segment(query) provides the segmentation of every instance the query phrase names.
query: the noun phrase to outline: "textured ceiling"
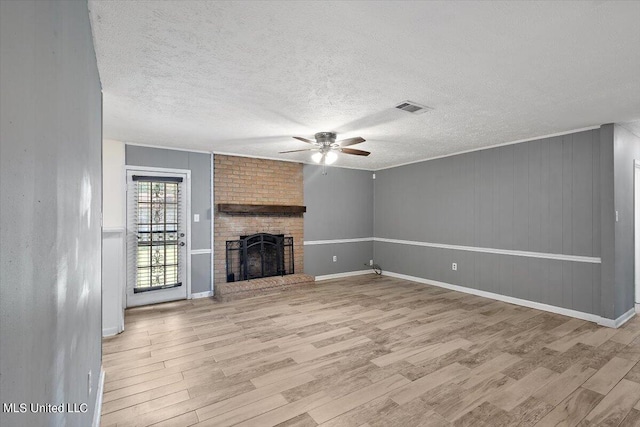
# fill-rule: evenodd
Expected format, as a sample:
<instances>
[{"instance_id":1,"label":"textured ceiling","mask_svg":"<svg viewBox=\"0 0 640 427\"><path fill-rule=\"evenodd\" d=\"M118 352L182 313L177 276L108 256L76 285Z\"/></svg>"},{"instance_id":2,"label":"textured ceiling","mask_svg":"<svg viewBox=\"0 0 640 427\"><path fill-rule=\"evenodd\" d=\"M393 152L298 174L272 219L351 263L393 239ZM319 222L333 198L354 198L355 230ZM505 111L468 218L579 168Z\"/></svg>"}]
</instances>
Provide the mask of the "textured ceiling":
<instances>
[{"instance_id":1,"label":"textured ceiling","mask_svg":"<svg viewBox=\"0 0 640 427\"><path fill-rule=\"evenodd\" d=\"M519 140L613 122L640 120L640 2L323 2L89 1L89 6L99 69L104 92L104 138L137 143L278 158L309 162L310 153L276 154L280 151L307 147L290 136L311 136L318 131L339 131L338 139L360 135L368 141L355 147L373 152L368 158L341 155L336 165L373 169ZM393 109L394 105L407 99L433 107L433 111L418 116Z\"/></svg>"},{"instance_id":2,"label":"textured ceiling","mask_svg":"<svg viewBox=\"0 0 640 427\"><path fill-rule=\"evenodd\" d=\"M640 137L640 120L636 120L638 121L620 123L620 125L624 127L631 132L637 136Z\"/></svg>"}]
</instances>

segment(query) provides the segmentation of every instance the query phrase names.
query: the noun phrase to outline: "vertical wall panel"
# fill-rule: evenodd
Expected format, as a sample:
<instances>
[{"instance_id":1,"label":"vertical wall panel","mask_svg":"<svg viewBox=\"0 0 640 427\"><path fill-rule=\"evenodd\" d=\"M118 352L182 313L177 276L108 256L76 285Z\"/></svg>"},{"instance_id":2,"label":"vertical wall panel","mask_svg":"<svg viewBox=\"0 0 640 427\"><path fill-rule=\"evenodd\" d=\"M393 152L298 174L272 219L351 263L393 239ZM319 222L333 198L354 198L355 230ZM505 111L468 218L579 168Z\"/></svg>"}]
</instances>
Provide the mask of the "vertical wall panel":
<instances>
[{"instance_id":1,"label":"vertical wall panel","mask_svg":"<svg viewBox=\"0 0 640 427\"><path fill-rule=\"evenodd\" d=\"M475 274L475 253L460 251L454 251L455 255L455 260L458 264L458 272L451 272L454 281L449 283L458 283L462 286L474 288L477 286L476 283L477 276ZM433 250L437 252L437 249Z\"/></svg>"},{"instance_id":2,"label":"vertical wall panel","mask_svg":"<svg viewBox=\"0 0 640 427\"><path fill-rule=\"evenodd\" d=\"M499 264L498 260L499 256L494 254L477 253L476 258L478 262L480 274L479 276L480 282L478 288L482 290L495 293L499 293Z\"/></svg>"},{"instance_id":3,"label":"vertical wall panel","mask_svg":"<svg viewBox=\"0 0 640 427\"><path fill-rule=\"evenodd\" d=\"M548 265L549 270L548 283L548 292L547 290L548 300L546 303L566 308L571 308L569 304L568 306L563 299L563 267L561 261L553 260L549 260Z\"/></svg>"},{"instance_id":4,"label":"vertical wall panel","mask_svg":"<svg viewBox=\"0 0 640 427\"><path fill-rule=\"evenodd\" d=\"M191 222L192 232L192 249L211 249L211 187L210 170L211 159L209 154L188 152L188 168L192 171L191 176L191 190L192 194L191 205L191 214L200 214L200 222Z\"/></svg>"},{"instance_id":5,"label":"vertical wall panel","mask_svg":"<svg viewBox=\"0 0 640 427\"><path fill-rule=\"evenodd\" d=\"M433 177L427 176L426 178L421 176L417 168L411 168L410 173L409 180L405 181L406 189L401 187L396 189L399 191L397 204L392 209L392 223L397 211L402 210L402 192L409 191L428 202L426 211L412 211L404 213L408 216L407 221L395 226L402 227L402 236L408 236L412 235L411 224L420 223L425 224L431 227L430 229L419 230L420 238L429 238L437 228L434 220L437 216L435 211L438 205L436 198L435 187L425 184L432 181Z\"/></svg>"},{"instance_id":6,"label":"vertical wall panel","mask_svg":"<svg viewBox=\"0 0 640 427\"><path fill-rule=\"evenodd\" d=\"M573 289L573 263L564 261L562 263L562 304L557 304L560 306L570 308L574 308Z\"/></svg>"},{"instance_id":7,"label":"vertical wall panel","mask_svg":"<svg viewBox=\"0 0 640 427\"><path fill-rule=\"evenodd\" d=\"M494 229L493 200L493 192L492 179L493 171L492 167L493 159L487 150L478 152L479 179L478 184L478 197L479 215L478 219L479 237L479 241L477 245L483 247L493 247L495 233Z\"/></svg>"},{"instance_id":8,"label":"vertical wall panel","mask_svg":"<svg viewBox=\"0 0 640 427\"><path fill-rule=\"evenodd\" d=\"M464 245L473 245L475 210L474 197L474 186L470 184L473 182L475 172L474 169L474 152L460 156L463 167L464 178L462 192L462 197L464 201L464 233L460 238Z\"/></svg>"},{"instance_id":9,"label":"vertical wall panel","mask_svg":"<svg viewBox=\"0 0 640 427\"><path fill-rule=\"evenodd\" d=\"M573 263L573 308L576 310L586 312L593 312L592 278L593 273L591 264L583 263Z\"/></svg>"},{"instance_id":10,"label":"vertical wall panel","mask_svg":"<svg viewBox=\"0 0 640 427\"><path fill-rule=\"evenodd\" d=\"M445 192L446 180L443 176L443 164L446 162L438 162L433 168L431 172L432 178L428 183L422 183L421 188L423 192L427 185L431 193L432 199L431 215L426 220L431 221L433 226L432 235L424 237L431 238L435 241L441 241L444 235L442 231L444 223L442 216L444 212L441 201ZM419 175L420 169L416 166L413 167L413 175ZM420 182L419 178L414 178L416 182ZM442 184L440 185L432 185L437 182Z\"/></svg>"},{"instance_id":11,"label":"vertical wall panel","mask_svg":"<svg viewBox=\"0 0 640 427\"><path fill-rule=\"evenodd\" d=\"M548 290L549 274L548 264L549 260L535 258L531 258L529 261L529 273L528 300L534 301L538 301L549 304L549 294Z\"/></svg>"},{"instance_id":12,"label":"vertical wall panel","mask_svg":"<svg viewBox=\"0 0 640 427\"><path fill-rule=\"evenodd\" d=\"M549 246L548 251L551 253L563 254L563 161L563 148L562 137L552 137L549 142L549 148L550 152L548 177L549 176L547 189L549 202L549 223L548 221Z\"/></svg>"},{"instance_id":13,"label":"vertical wall panel","mask_svg":"<svg viewBox=\"0 0 640 427\"><path fill-rule=\"evenodd\" d=\"M550 249L550 195L549 191L550 159L550 143L549 139L543 139L540 144L541 152L540 175L540 185L539 189L540 195L540 243L540 252L550 253Z\"/></svg>"},{"instance_id":14,"label":"vertical wall panel","mask_svg":"<svg viewBox=\"0 0 640 427\"><path fill-rule=\"evenodd\" d=\"M562 156L563 161L562 178L562 191L563 199L562 206L563 210L562 223L562 228L563 244L561 253L568 254L573 254L573 229L572 225L573 217L573 158L573 135L563 135L562 140L563 149Z\"/></svg>"},{"instance_id":15,"label":"vertical wall panel","mask_svg":"<svg viewBox=\"0 0 640 427\"><path fill-rule=\"evenodd\" d=\"M591 278L592 286L592 295L593 307L594 311L599 310L601 306L601 264L592 264L592 274Z\"/></svg>"},{"instance_id":16,"label":"vertical wall panel","mask_svg":"<svg viewBox=\"0 0 640 427\"><path fill-rule=\"evenodd\" d=\"M614 168L614 125L608 124L601 126L599 134L600 146L600 229L601 240L600 249L601 264L600 269L601 273L600 284L600 315L610 318L615 318L615 244L616 229L615 224L615 191Z\"/></svg>"},{"instance_id":17,"label":"vertical wall panel","mask_svg":"<svg viewBox=\"0 0 640 427\"><path fill-rule=\"evenodd\" d=\"M513 157L514 153L514 146L508 146L498 152L499 156L499 163L496 170L498 175L496 184L497 184L498 201L496 218L498 219L498 239L496 243L496 247L508 249L513 249L514 245L514 179L515 169Z\"/></svg>"},{"instance_id":18,"label":"vertical wall panel","mask_svg":"<svg viewBox=\"0 0 640 427\"><path fill-rule=\"evenodd\" d=\"M518 144L513 146L514 150L514 156L515 174L513 178L514 186L514 249L529 250L529 208L528 210L529 197L528 193L529 185L528 179L529 175L528 148L526 144Z\"/></svg>"},{"instance_id":19,"label":"vertical wall panel","mask_svg":"<svg viewBox=\"0 0 640 427\"><path fill-rule=\"evenodd\" d=\"M529 299L529 293L528 288L533 285L529 272L529 259L522 257L514 257L514 276L512 277L514 290L513 295L514 297L524 299Z\"/></svg>"},{"instance_id":20,"label":"vertical wall panel","mask_svg":"<svg viewBox=\"0 0 640 427\"><path fill-rule=\"evenodd\" d=\"M499 289L497 293L508 296L513 296L514 276L514 257L501 256L503 257L499 257L499 264L498 279Z\"/></svg>"},{"instance_id":21,"label":"vertical wall panel","mask_svg":"<svg viewBox=\"0 0 640 427\"><path fill-rule=\"evenodd\" d=\"M191 256L191 273L192 291L193 293L200 292L205 292L211 290L205 286L209 286L212 282L211 275L211 255L207 253L205 254L199 254ZM193 284L198 286L197 290L193 290Z\"/></svg>"},{"instance_id":22,"label":"vertical wall panel","mask_svg":"<svg viewBox=\"0 0 640 427\"><path fill-rule=\"evenodd\" d=\"M529 243L528 250L538 252L542 252L541 231L542 227L541 220L542 201L541 176L541 145L540 141L535 141L525 144L528 148L528 179L529 183L528 200L528 213L529 217L528 228Z\"/></svg>"},{"instance_id":23,"label":"vertical wall panel","mask_svg":"<svg viewBox=\"0 0 640 427\"><path fill-rule=\"evenodd\" d=\"M593 231L592 246L592 255L596 257L600 256L601 235L600 228L600 156L600 137L598 133L593 132L591 133L592 155L592 190L593 194L592 207L592 227Z\"/></svg>"},{"instance_id":24,"label":"vertical wall panel","mask_svg":"<svg viewBox=\"0 0 640 427\"><path fill-rule=\"evenodd\" d=\"M573 253L579 255L592 256L592 235L593 231L592 216L593 203L592 180L592 141L590 132L581 132L574 135L573 141L572 196L571 204L573 208L572 217L572 227Z\"/></svg>"}]
</instances>

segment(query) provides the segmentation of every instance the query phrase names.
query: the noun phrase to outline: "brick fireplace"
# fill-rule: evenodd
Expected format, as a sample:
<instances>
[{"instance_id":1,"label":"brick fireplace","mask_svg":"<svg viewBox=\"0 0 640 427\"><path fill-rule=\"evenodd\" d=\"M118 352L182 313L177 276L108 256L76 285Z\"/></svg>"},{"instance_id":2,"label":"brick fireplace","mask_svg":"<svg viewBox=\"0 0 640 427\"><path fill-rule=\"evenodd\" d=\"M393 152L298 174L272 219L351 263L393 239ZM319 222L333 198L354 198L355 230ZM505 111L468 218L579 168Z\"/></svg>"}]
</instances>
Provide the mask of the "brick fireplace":
<instances>
[{"instance_id":1,"label":"brick fireplace","mask_svg":"<svg viewBox=\"0 0 640 427\"><path fill-rule=\"evenodd\" d=\"M214 248L215 252L214 267L216 282L216 298L226 300L241 296L253 295L269 289L295 285L299 283L313 281L312 277L303 274L304 258L303 234L304 226L302 213L273 212L269 213L252 212L248 213L231 213L220 209L220 204L230 204L296 206L304 205L302 164L215 154L214 159ZM295 274L281 277L274 277L227 283L226 262L226 242L257 233L281 234L293 237Z\"/></svg>"}]
</instances>

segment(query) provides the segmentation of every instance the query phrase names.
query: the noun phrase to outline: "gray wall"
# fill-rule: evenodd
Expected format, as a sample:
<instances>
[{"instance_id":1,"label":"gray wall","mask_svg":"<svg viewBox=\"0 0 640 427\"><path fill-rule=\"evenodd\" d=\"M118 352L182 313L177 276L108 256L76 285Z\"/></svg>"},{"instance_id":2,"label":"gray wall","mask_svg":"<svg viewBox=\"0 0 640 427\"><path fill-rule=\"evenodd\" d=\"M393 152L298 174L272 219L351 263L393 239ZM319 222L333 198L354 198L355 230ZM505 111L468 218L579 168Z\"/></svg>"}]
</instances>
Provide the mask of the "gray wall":
<instances>
[{"instance_id":1,"label":"gray wall","mask_svg":"<svg viewBox=\"0 0 640 427\"><path fill-rule=\"evenodd\" d=\"M191 170L191 250L211 249L211 167L209 154L175 150L153 148L133 145L125 145L125 159L126 165L180 169ZM191 258L191 293L211 291L211 254L193 254ZM193 214L199 214L201 220L197 223L193 222Z\"/></svg>"},{"instance_id":2,"label":"gray wall","mask_svg":"<svg viewBox=\"0 0 640 427\"><path fill-rule=\"evenodd\" d=\"M101 362L101 92L86 2L1 1L0 7L0 210L0 402L88 403L88 414L22 414L0 413L0 426L34 426L57 425L85 427L91 425L97 393ZM91 393L88 386L88 372L91 372Z\"/></svg>"},{"instance_id":3,"label":"gray wall","mask_svg":"<svg viewBox=\"0 0 640 427\"><path fill-rule=\"evenodd\" d=\"M455 245L596 257L600 257L600 179L600 131L593 130L443 158L375 172L378 178L374 181L374 228L376 237ZM595 314L600 314L600 264L532 258L374 242L374 257L384 270L435 280ZM458 262L458 271L452 271L451 262Z\"/></svg>"},{"instance_id":4,"label":"gray wall","mask_svg":"<svg viewBox=\"0 0 640 427\"><path fill-rule=\"evenodd\" d=\"M615 208L618 212L618 221L615 225L615 261L614 265L615 275L615 317L619 316L633 308L634 296L634 205L634 159L640 159L640 138L622 126L614 125L614 162Z\"/></svg>"},{"instance_id":5,"label":"gray wall","mask_svg":"<svg viewBox=\"0 0 640 427\"><path fill-rule=\"evenodd\" d=\"M304 165L303 171L304 179L304 194L307 211L304 216L304 242L323 240L365 238L373 236L373 185L372 172L368 171L333 167L327 167L327 175L322 175L320 166L312 165ZM315 276L363 270L367 269L369 260L373 258L373 242L363 242L341 243L317 245L304 245L304 272ZM333 255L337 256L337 263L332 261Z\"/></svg>"},{"instance_id":6,"label":"gray wall","mask_svg":"<svg viewBox=\"0 0 640 427\"><path fill-rule=\"evenodd\" d=\"M607 124L600 127L600 167L601 183L600 187L601 227L601 287L600 291L601 297L601 306L600 315L611 319L615 318L615 303L616 297L615 274L615 201L614 178L614 124Z\"/></svg>"}]
</instances>

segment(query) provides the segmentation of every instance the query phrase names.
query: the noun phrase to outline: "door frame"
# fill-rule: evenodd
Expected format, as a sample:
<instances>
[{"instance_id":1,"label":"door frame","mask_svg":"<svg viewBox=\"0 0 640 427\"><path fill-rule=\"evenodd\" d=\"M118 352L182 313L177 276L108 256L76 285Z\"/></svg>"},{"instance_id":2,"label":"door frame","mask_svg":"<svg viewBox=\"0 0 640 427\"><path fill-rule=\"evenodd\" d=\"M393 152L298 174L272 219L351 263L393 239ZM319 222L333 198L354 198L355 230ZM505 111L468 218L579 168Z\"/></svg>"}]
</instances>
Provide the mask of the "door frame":
<instances>
[{"instance_id":1,"label":"door frame","mask_svg":"<svg viewBox=\"0 0 640 427\"><path fill-rule=\"evenodd\" d=\"M185 300L191 299L191 170L144 166L126 165L125 168L125 246L127 252L126 261L126 275L124 297L124 307L130 307L154 304L154 302L141 302L133 305L128 305L129 288L131 267L128 252L128 208L129 202L127 193L129 186L128 177L130 172L156 173L160 176L167 175L181 174L186 176L184 196L185 208L185 224L186 228L185 235L187 236L186 253L184 263L185 272L186 290ZM146 299L142 296L139 300L143 301ZM152 300L149 296L147 299Z\"/></svg>"},{"instance_id":2,"label":"door frame","mask_svg":"<svg viewBox=\"0 0 640 427\"><path fill-rule=\"evenodd\" d=\"M636 313L640 313L640 160L635 158L634 163L634 212L634 258L635 296L634 300Z\"/></svg>"}]
</instances>

